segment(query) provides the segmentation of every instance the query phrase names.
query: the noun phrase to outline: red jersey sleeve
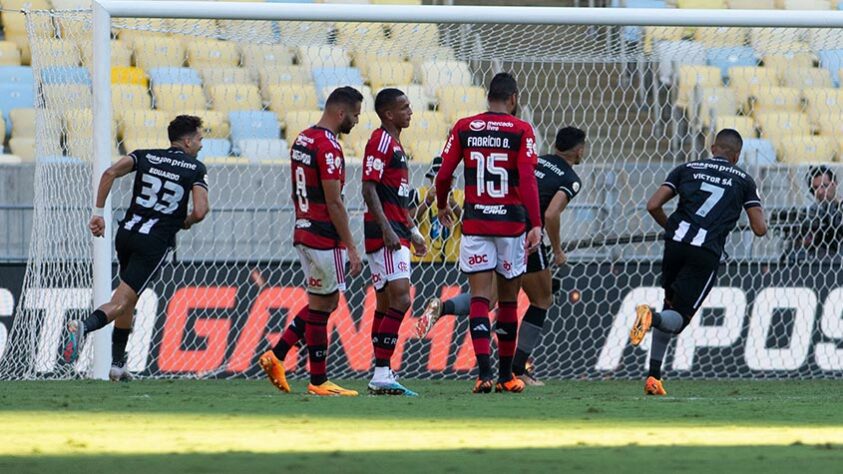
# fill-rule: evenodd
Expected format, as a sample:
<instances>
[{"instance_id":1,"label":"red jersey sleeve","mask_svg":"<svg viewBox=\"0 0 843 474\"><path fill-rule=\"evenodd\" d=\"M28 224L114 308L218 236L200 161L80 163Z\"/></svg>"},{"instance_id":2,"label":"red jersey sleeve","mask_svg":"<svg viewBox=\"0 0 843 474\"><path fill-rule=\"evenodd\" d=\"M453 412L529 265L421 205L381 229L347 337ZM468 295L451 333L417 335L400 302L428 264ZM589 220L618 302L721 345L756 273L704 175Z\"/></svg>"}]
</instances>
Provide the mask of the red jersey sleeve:
<instances>
[{"instance_id":1,"label":"red jersey sleeve","mask_svg":"<svg viewBox=\"0 0 843 474\"><path fill-rule=\"evenodd\" d=\"M525 124L525 128L521 137L521 144L517 161L518 165L520 180L521 196L522 202L525 206L530 223L532 227L540 226L542 222L539 201L537 181L535 175L535 170L537 163L537 155L535 135L532 126Z\"/></svg>"},{"instance_id":2,"label":"red jersey sleeve","mask_svg":"<svg viewBox=\"0 0 843 474\"><path fill-rule=\"evenodd\" d=\"M462 121L458 121L452 128L445 146L442 153L443 162L435 181L437 202L437 206L440 210L446 207L448 200L448 196L451 189L453 174L462 159L463 149L459 135L461 127Z\"/></svg>"},{"instance_id":3,"label":"red jersey sleeve","mask_svg":"<svg viewBox=\"0 0 843 474\"><path fill-rule=\"evenodd\" d=\"M385 133L380 130L376 130L367 143L364 153L365 157L362 180L364 181L381 182L383 178L384 170L388 164L390 159L386 150L391 150L391 138L388 133Z\"/></svg>"},{"instance_id":4,"label":"red jersey sleeve","mask_svg":"<svg viewBox=\"0 0 843 474\"><path fill-rule=\"evenodd\" d=\"M317 154L316 159L318 164L321 180L341 180L342 176L343 158L341 150L334 147L332 143L327 140L319 142L317 149Z\"/></svg>"}]
</instances>

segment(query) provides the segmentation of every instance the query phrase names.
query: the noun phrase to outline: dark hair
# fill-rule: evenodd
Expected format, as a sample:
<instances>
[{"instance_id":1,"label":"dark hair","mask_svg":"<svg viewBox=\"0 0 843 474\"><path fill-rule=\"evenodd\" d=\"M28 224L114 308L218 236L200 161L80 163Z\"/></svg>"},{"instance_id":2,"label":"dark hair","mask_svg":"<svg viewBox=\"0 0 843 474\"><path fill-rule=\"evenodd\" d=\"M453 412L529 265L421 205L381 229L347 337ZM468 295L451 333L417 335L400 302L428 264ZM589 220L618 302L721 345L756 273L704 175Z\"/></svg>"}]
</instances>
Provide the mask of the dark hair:
<instances>
[{"instance_id":1,"label":"dark hair","mask_svg":"<svg viewBox=\"0 0 843 474\"><path fill-rule=\"evenodd\" d=\"M819 177L824 175L828 177L831 181L836 183L836 176L833 170L825 165L820 165L816 166L811 166L808 171L806 175L806 183L810 191L813 192L812 186L812 182L814 178Z\"/></svg>"},{"instance_id":2,"label":"dark hair","mask_svg":"<svg viewBox=\"0 0 843 474\"><path fill-rule=\"evenodd\" d=\"M202 119L196 116L184 115L179 115L168 124L168 136L170 141L173 142L177 141L188 135L194 134L203 126Z\"/></svg>"},{"instance_id":3,"label":"dark hair","mask_svg":"<svg viewBox=\"0 0 843 474\"><path fill-rule=\"evenodd\" d=\"M570 126L559 129L556 136L555 143L556 149L562 152L568 151L585 142L586 134L583 130Z\"/></svg>"},{"instance_id":4,"label":"dark hair","mask_svg":"<svg viewBox=\"0 0 843 474\"><path fill-rule=\"evenodd\" d=\"M487 98L491 101L506 101L514 94L518 94L518 86L514 77L510 73L502 72L494 76L490 83Z\"/></svg>"},{"instance_id":5,"label":"dark hair","mask_svg":"<svg viewBox=\"0 0 843 474\"><path fill-rule=\"evenodd\" d=\"M739 132L733 129L727 128L719 131L715 138L715 142L720 142L727 146L731 147L736 148L736 151L740 151L742 147L743 143L742 138Z\"/></svg>"},{"instance_id":6,"label":"dark hair","mask_svg":"<svg viewBox=\"0 0 843 474\"><path fill-rule=\"evenodd\" d=\"M394 105L398 98L405 95L404 92L396 88L386 88L378 92L375 98L374 107L377 114L380 115L385 109Z\"/></svg>"},{"instance_id":7,"label":"dark hair","mask_svg":"<svg viewBox=\"0 0 843 474\"><path fill-rule=\"evenodd\" d=\"M328 97L325 104L326 108L331 106L340 104L352 107L363 101L363 95L357 90L349 86L345 86L334 89Z\"/></svg>"}]
</instances>

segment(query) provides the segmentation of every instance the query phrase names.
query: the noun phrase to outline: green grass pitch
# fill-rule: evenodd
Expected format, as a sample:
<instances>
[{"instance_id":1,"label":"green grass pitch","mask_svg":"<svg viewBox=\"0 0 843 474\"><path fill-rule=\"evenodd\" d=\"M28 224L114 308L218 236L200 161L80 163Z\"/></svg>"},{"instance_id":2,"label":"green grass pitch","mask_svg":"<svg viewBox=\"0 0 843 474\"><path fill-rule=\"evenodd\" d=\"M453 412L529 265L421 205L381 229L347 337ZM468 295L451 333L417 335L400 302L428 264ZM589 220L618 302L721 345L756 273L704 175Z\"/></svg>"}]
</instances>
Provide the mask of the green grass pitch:
<instances>
[{"instance_id":1,"label":"green grass pitch","mask_svg":"<svg viewBox=\"0 0 843 474\"><path fill-rule=\"evenodd\" d=\"M843 381L667 381L668 398L643 397L641 381L557 382L519 394L471 395L469 381L404 381L423 395L416 399L396 397L319 398L300 394L279 394L267 381L177 381L93 382L0 382L0 473L199 472L607 472L801 473L843 472ZM346 384L364 393L366 383L357 379ZM305 384L296 380L293 390L303 392Z\"/></svg>"}]
</instances>

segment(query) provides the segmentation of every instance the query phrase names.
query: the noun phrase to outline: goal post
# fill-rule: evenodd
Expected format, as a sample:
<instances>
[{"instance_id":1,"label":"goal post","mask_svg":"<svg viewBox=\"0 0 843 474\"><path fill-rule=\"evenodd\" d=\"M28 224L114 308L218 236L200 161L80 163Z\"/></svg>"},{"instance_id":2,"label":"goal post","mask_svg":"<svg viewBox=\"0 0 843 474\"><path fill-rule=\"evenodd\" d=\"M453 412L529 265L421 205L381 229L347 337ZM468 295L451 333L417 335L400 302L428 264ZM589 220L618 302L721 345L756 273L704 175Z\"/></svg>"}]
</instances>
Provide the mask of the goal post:
<instances>
[{"instance_id":1,"label":"goal post","mask_svg":"<svg viewBox=\"0 0 843 474\"><path fill-rule=\"evenodd\" d=\"M803 114L810 122L799 140L776 141L773 161L758 158L768 150L754 147L748 167L776 211L810 206L803 182L809 166L824 161L819 150L834 146L828 157L841 155L843 129L825 129L827 117L843 117L843 97L814 95L786 84L785 69L777 69L775 81L738 88L725 67L713 74L736 104L732 114L708 99L706 53L722 42L705 43L698 31L711 26L756 48L756 64L773 65L772 56L801 57L803 45L820 44L807 54L843 47L843 12L434 6L94 0L91 11L28 11L40 128L46 138L38 143L34 235L49 235L46 242L32 239L28 272L0 367L0 378L106 377L110 361L110 333L100 330L76 367L63 367L56 352L63 321L108 301L114 284L113 229L130 194L126 184L117 185L106 206L107 238L92 239L83 230L100 177L116 155L162 139L135 133L134 126L161 132L160 122L182 109L215 118L207 136L220 153L208 155L212 212L207 221L180 235L175 259L164 267L161 280L141 297L129 349L129 369L148 377L255 377L255 350L264 350L305 301L298 266L290 250L289 176L279 147L292 145L291 129L310 125L327 88L351 79L371 97L385 84L412 87L414 119L428 127L407 137L414 159L410 173L413 186L425 188L428 163L445 142L441 132L461 113L478 112L477 95L496 71L511 70L522 85L521 104L524 118L534 123L542 153L551 151L556 128L569 124L587 131L589 152L580 168L584 188L562 219L571 264L553 272L561 287L536 363L547 378L636 377L641 371L646 351L624 347L631 305L644 301L659 307L659 231L646 215L644 201L674 165L707 155L703 143L718 123L752 124L746 133L763 141L782 126L765 122L761 112ZM669 369L688 377L835 377L843 373L843 355L836 345L843 336L843 324L834 313L843 283L837 268L816 260L803 268L782 257L793 233L753 241L743 227L729 241L721 284L704 305L705 313L671 347ZM464 318L444 318L427 339L417 340L403 327L396 357L406 377L463 377L474 367ZM337 360L336 377L363 377L371 366L368 336L374 294L364 276L345 296L331 329L334 334L329 371ZM466 287L453 261L458 236L441 240L433 220L423 230L441 245L439 258L415 263L413 313L419 314L425 298L452 295ZM343 139L349 170L346 192L355 238L362 243L361 142L377 124L368 108L358 130ZM114 57L126 68L144 70L135 84L143 96L118 99L139 109L120 110L114 98ZM61 72L91 76L70 81L91 98L53 96L52 73ZM272 66L252 64L251 47L271 48ZM79 65L46 52L74 42ZM272 133L238 138L243 126L261 129L271 122ZM74 128L89 110L93 132L90 137ZM371 56L396 68L388 77L375 70ZM84 179L91 187L80 191L64 184L68 177ZM182 55L172 64L147 58L150 53ZM815 57L816 66L839 82L839 73ZM290 373L302 376L306 358L298 356ZM193 44L212 40L220 47L202 51ZM55 154L74 157L73 163L45 159ZM71 210L63 215L52 212L57 200ZM272 73L293 76L280 88ZM153 74L181 75L174 85ZM368 25L382 33L379 38L360 31ZM810 154L811 159L793 160L794 153ZM86 64L84 44L93 46ZM145 51L138 37L155 46ZM303 90L294 77L305 74Z\"/></svg>"}]
</instances>

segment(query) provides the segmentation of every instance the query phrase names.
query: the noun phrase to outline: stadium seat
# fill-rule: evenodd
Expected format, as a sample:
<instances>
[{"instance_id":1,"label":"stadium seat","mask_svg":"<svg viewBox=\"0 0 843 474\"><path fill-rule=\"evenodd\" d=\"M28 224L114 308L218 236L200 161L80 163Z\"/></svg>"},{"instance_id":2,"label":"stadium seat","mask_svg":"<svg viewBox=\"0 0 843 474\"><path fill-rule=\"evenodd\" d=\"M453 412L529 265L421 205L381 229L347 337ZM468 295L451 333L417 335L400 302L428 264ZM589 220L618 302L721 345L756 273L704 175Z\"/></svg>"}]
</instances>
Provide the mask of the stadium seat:
<instances>
[{"instance_id":1,"label":"stadium seat","mask_svg":"<svg viewBox=\"0 0 843 474\"><path fill-rule=\"evenodd\" d=\"M730 128L739 132L744 139L749 138L755 138L757 135L755 128L755 123L751 117L741 116L717 116L715 123L715 130L721 130L725 128Z\"/></svg>"},{"instance_id":2,"label":"stadium seat","mask_svg":"<svg viewBox=\"0 0 843 474\"><path fill-rule=\"evenodd\" d=\"M250 164L249 158L233 157L209 157L211 156L204 158L203 162L207 165L215 166L216 165L237 165L237 166Z\"/></svg>"},{"instance_id":3,"label":"stadium seat","mask_svg":"<svg viewBox=\"0 0 843 474\"><path fill-rule=\"evenodd\" d=\"M643 49L645 53L649 54L653 52L655 45L663 41L677 42L683 39L685 32L684 28L676 27L650 26L644 26L644 40Z\"/></svg>"},{"instance_id":4,"label":"stadium seat","mask_svg":"<svg viewBox=\"0 0 843 474\"><path fill-rule=\"evenodd\" d=\"M9 147L12 153L13 154L20 157L23 162L34 162L36 155L36 140L33 138L11 138L9 141ZM61 152L57 142L55 145L56 151Z\"/></svg>"},{"instance_id":5,"label":"stadium seat","mask_svg":"<svg viewBox=\"0 0 843 474\"><path fill-rule=\"evenodd\" d=\"M245 110L258 110L262 109L262 101L258 87L254 85L248 85L238 84L234 85L226 84L216 84L208 87L209 96L214 110L226 112Z\"/></svg>"},{"instance_id":6,"label":"stadium seat","mask_svg":"<svg viewBox=\"0 0 843 474\"><path fill-rule=\"evenodd\" d=\"M365 112L374 110L374 100L370 86L357 85L352 87L360 92L363 97L361 108L361 111ZM321 108L324 104L324 101L338 85L331 85L317 91L317 96L322 98L319 105Z\"/></svg>"},{"instance_id":7,"label":"stadium seat","mask_svg":"<svg viewBox=\"0 0 843 474\"><path fill-rule=\"evenodd\" d=\"M208 157L221 157L230 155L232 146L230 140L223 138L204 138L202 144L202 148L198 154L198 159L201 161Z\"/></svg>"},{"instance_id":8,"label":"stadium seat","mask_svg":"<svg viewBox=\"0 0 843 474\"><path fill-rule=\"evenodd\" d=\"M353 47L354 45L380 39L385 39L385 25L381 23L342 22L341 22L335 24L336 43L348 47Z\"/></svg>"},{"instance_id":9,"label":"stadium seat","mask_svg":"<svg viewBox=\"0 0 843 474\"><path fill-rule=\"evenodd\" d=\"M422 84L424 85L426 94L430 97L436 97L436 93L440 87L447 86L468 86L472 85L473 77L467 63L462 61L445 60L441 61L428 61L423 64L421 69L422 77Z\"/></svg>"},{"instance_id":10,"label":"stadium seat","mask_svg":"<svg viewBox=\"0 0 843 474\"><path fill-rule=\"evenodd\" d=\"M622 2L619 0L613 0L611 7L616 8L621 7L641 9L643 8L654 9L666 8L667 6L665 0L626 0ZM643 31L641 27L635 26L624 26L621 35L624 40L628 42L636 43L640 42L643 36Z\"/></svg>"},{"instance_id":11,"label":"stadium seat","mask_svg":"<svg viewBox=\"0 0 843 474\"><path fill-rule=\"evenodd\" d=\"M148 87L149 80L146 74L142 69L135 67L116 66L111 68L111 84L130 84L139 85L144 87Z\"/></svg>"},{"instance_id":12,"label":"stadium seat","mask_svg":"<svg viewBox=\"0 0 843 474\"><path fill-rule=\"evenodd\" d=\"M800 89L823 88L829 88L833 87L832 79L828 70L819 68L804 68L794 67L786 70L783 77L785 85Z\"/></svg>"},{"instance_id":13,"label":"stadium seat","mask_svg":"<svg viewBox=\"0 0 843 474\"><path fill-rule=\"evenodd\" d=\"M433 61L444 61L455 60L455 55L452 48L444 46L433 46L426 48L418 48L407 52L407 55L414 68L414 80L421 81L423 77L423 67L426 62Z\"/></svg>"},{"instance_id":14,"label":"stadium seat","mask_svg":"<svg viewBox=\"0 0 843 474\"><path fill-rule=\"evenodd\" d=\"M402 142L410 143L423 140L439 140L444 144L450 126L441 112L425 111L414 111L411 121L410 126L402 132Z\"/></svg>"},{"instance_id":15,"label":"stadium seat","mask_svg":"<svg viewBox=\"0 0 843 474\"><path fill-rule=\"evenodd\" d=\"M253 111L238 111L229 113L229 120L231 132L231 140L236 145L240 140L247 139L275 139L280 137L280 133L281 127L276 114L270 111L264 111L257 110Z\"/></svg>"},{"instance_id":16,"label":"stadium seat","mask_svg":"<svg viewBox=\"0 0 843 474\"><path fill-rule=\"evenodd\" d=\"M801 91L796 88L773 86L754 86L750 88L750 103L752 114L783 111L797 112L802 110L802 98Z\"/></svg>"},{"instance_id":17,"label":"stadium seat","mask_svg":"<svg viewBox=\"0 0 843 474\"><path fill-rule=\"evenodd\" d=\"M280 115L293 110L313 110L318 108L317 103L317 96L315 88L309 84L305 85L291 84L289 85L274 85L269 87L269 109Z\"/></svg>"},{"instance_id":18,"label":"stadium seat","mask_svg":"<svg viewBox=\"0 0 843 474\"><path fill-rule=\"evenodd\" d=\"M112 95L112 108L115 110L140 109L150 109L152 104L148 89L143 86L135 84L116 84L111 87Z\"/></svg>"},{"instance_id":19,"label":"stadium seat","mask_svg":"<svg viewBox=\"0 0 843 474\"><path fill-rule=\"evenodd\" d=\"M176 39L161 37L138 37L134 45L135 62L137 66L147 71L157 68L179 68L183 66L185 58L185 49L182 43Z\"/></svg>"},{"instance_id":20,"label":"stadium seat","mask_svg":"<svg viewBox=\"0 0 843 474\"><path fill-rule=\"evenodd\" d=\"M706 52L705 48L702 44L692 41L682 40L684 41L660 41L654 47L654 52L658 59L659 78L662 84L667 85L673 84L674 80L674 75L679 73L676 66L683 65L704 65L706 62Z\"/></svg>"},{"instance_id":21,"label":"stadium seat","mask_svg":"<svg viewBox=\"0 0 843 474\"><path fill-rule=\"evenodd\" d=\"M154 85L153 92L155 103L155 107L160 110L175 111L191 109L196 110L203 110L207 108L207 100L201 86L197 85L179 84Z\"/></svg>"},{"instance_id":22,"label":"stadium seat","mask_svg":"<svg viewBox=\"0 0 843 474\"><path fill-rule=\"evenodd\" d=\"M733 9L757 9L772 10L776 8L774 0L727 0L728 8Z\"/></svg>"},{"instance_id":23,"label":"stadium seat","mask_svg":"<svg viewBox=\"0 0 843 474\"><path fill-rule=\"evenodd\" d=\"M5 40L14 43L20 51L22 65L31 65L31 47L27 33L18 33L7 31L5 31Z\"/></svg>"},{"instance_id":24,"label":"stadium seat","mask_svg":"<svg viewBox=\"0 0 843 474\"><path fill-rule=\"evenodd\" d=\"M220 84L256 84L257 82L248 69L237 67L208 67L198 70L205 86Z\"/></svg>"},{"instance_id":25,"label":"stadium seat","mask_svg":"<svg viewBox=\"0 0 843 474\"><path fill-rule=\"evenodd\" d=\"M822 113L812 117L812 121L821 136L831 136L839 139L843 139L843 111L837 110L839 111Z\"/></svg>"},{"instance_id":26,"label":"stadium seat","mask_svg":"<svg viewBox=\"0 0 843 474\"><path fill-rule=\"evenodd\" d=\"M735 96L734 91L726 87L707 87L701 89L699 96L699 115L700 123L707 128L712 123L712 119L721 116L733 116L737 114L739 109ZM692 114L691 119L695 118Z\"/></svg>"},{"instance_id":27,"label":"stadium seat","mask_svg":"<svg viewBox=\"0 0 843 474\"><path fill-rule=\"evenodd\" d=\"M701 27L696 29L694 36L695 40L709 48L717 48L740 47L745 46L748 36L748 32L745 28L733 27Z\"/></svg>"},{"instance_id":28,"label":"stadium seat","mask_svg":"<svg viewBox=\"0 0 843 474\"><path fill-rule=\"evenodd\" d=\"M2 66L0 69L0 84L15 85L24 85L32 88L34 84L34 75L31 67L27 66Z\"/></svg>"},{"instance_id":29,"label":"stadium seat","mask_svg":"<svg viewBox=\"0 0 843 474\"><path fill-rule=\"evenodd\" d=\"M726 4L725 0L677 0L677 7L687 9L721 9L726 8Z\"/></svg>"},{"instance_id":30,"label":"stadium seat","mask_svg":"<svg viewBox=\"0 0 843 474\"><path fill-rule=\"evenodd\" d=\"M54 67L63 66L75 67L81 64L81 53L76 43L68 40L54 39L37 39L33 41L33 50L39 51L40 56L39 59L40 64L49 64Z\"/></svg>"},{"instance_id":31,"label":"stadium seat","mask_svg":"<svg viewBox=\"0 0 843 474\"><path fill-rule=\"evenodd\" d=\"M170 115L167 112L158 110L127 110L119 112L118 124L119 134L124 140L133 139L146 139L150 138L154 139L167 138L167 127L171 119Z\"/></svg>"},{"instance_id":32,"label":"stadium seat","mask_svg":"<svg viewBox=\"0 0 843 474\"><path fill-rule=\"evenodd\" d=\"M167 111L167 117L168 123L178 115L191 115L200 117L203 122L204 138L230 138L230 126L227 113L219 111L205 110L196 110L182 109L184 110Z\"/></svg>"},{"instance_id":33,"label":"stadium seat","mask_svg":"<svg viewBox=\"0 0 843 474\"><path fill-rule=\"evenodd\" d=\"M380 119L375 112L362 112L359 117L358 124L352 129L350 133L342 137L343 143L348 145L354 149L355 155L348 154L346 155L361 157L364 148L373 131L380 127L381 123ZM360 146L361 142L363 146Z\"/></svg>"},{"instance_id":34,"label":"stadium seat","mask_svg":"<svg viewBox=\"0 0 843 474\"><path fill-rule=\"evenodd\" d=\"M831 10L832 6L830 0L784 0L784 10Z\"/></svg>"},{"instance_id":35,"label":"stadium seat","mask_svg":"<svg viewBox=\"0 0 843 474\"><path fill-rule=\"evenodd\" d=\"M68 139L80 139L85 138L90 139L93 135L93 111L89 108L73 109L66 110L61 114L62 128Z\"/></svg>"},{"instance_id":36,"label":"stadium seat","mask_svg":"<svg viewBox=\"0 0 843 474\"><path fill-rule=\"evenodd\" d=\"M7 129L11 128L11 134L13 137L26 138L35 138L36 116L36 109L32 108L13 108L9 113L11 124Z\"/></svg>"},{"instance_id":37,"label":"stadium seat","mask_svg":"<svg viewBox=\"0 0 843 474\"><path fill-rule=\"evenodd\" d=\"M468 110L481 110L486 107L487 102L486 97L486 90L478 86L446 86L441 88L437 91L438 109L445 117L447 121L453 122L460 118L462 112Z\"/></svg>"},{"instance_id":38,"label":"stadium seat","mask_svg":"<svg viewBox=\"0 0 843 474\"><path fill-rule=\"evenodd\" d=\"M802 34L802 30L795 28L750 28L750 45L763 56L767 54L793 52L803 49L795 49L792 45L798 42Z\"/></svg>"},{"instance_id":39,"label":"stadium seat","mask_svg":"<svg viewBox=\"0 0 843 474\"><path fill-rule=\"evenodd\" d=\"M763 65L764 67L775 71L780 80L784 80L786 72L791 69L812 69L814 65L814 54L806 52L791 53L768 55L763 58Z\"/></svg>"},{"instance_id":40,"label":"stadium seat","mask_svg":"<svg viewBox=\"0 0 843 474\"><path fill-rule=\"evenodd\" d=\"M16 155L10 154L0 154L0 165L17 165L23 163L22 158Z\"/></svg>"},{"instance_id":41,"label":"stadium seat","mask_svg":"<svg viewBox=\"0 0 843 474\"><path fill-rule=\"evenodd\" d=\"M824 50L818 52L819 62L820 67L830 71L835 88L840 86L840 69L843 68L843 49L837 49L833 50Z\"/></svg>"},{"instance_id":42,"label":"stadium seat","mask_svg":"<svg viewBox=\"0 0 843 474\"><path fill-rule=\"evenodd\" d=\"M418 140L410 143L408 152L413 163L430 163L435 156L440 156L442 152L445 143L445 139L436 140L434 139L428 139L426 140Z\"/></svg>"},{"instance_id":43,"label":"stadium seat","mask_svg":"<svg viewBox=\"0 0 843 474\"><path fill-rule=\"evenodd\" d=\"M0 118L0 137L5 137L11 126L6 124L5 121Z\"/></svg>"},{"instance_id":44,"label":"stadium seat","mask_svg":"<svg viewBox=\"0 0 843 474\"><path fill-rule=\"evenodd\" d=\"M729 68L729 87L735 91L736 98L741 105L746 104L751 93L752 87L773 87L778 86L779 81L775 71L761 67L741 66Z\"/></svg>"},{"instance_id":45,"label":"stadium seat","mask_svg":"<svg viewBox=\"0 0 843 474\"><path fill-rule=\"evenodd\" d=\"M84 67L78 67L59 66L44 68L41 72L42 84L74 84L91 85L91 76L89 70Z\"/></svg>"},{"instance_id":46,"label":"stadium seat","mask_svg":"<svg viewBox=\"0 0 843 474\"><path fill-rule=\"evenodd\" d=\"M695 89L696 88L716 87L722 85L721 76L721 71L718 67L710 66L688 65L684 64L679 66L678 88L675 105L683 108L687 108L690 102Z\"/></svg>"},{"instance_id":47,"label":"stadium seat","mask_svg":"<svg viewBox=\"0 0 843 474\"><path fill-rule=\"evenodd\" d=\"M0 41L0 66L15 65L21 65L21 53L16 43L9 41Z\"/></svg>"},{"instance_id":48,"label":"stadium seat","mask_svg":"<svg viewBox=\"0 0 843 474\"><path fill-rule=\"evenodd\" d=\"M329 40L330 29L327 22L291 21L279 22L280 36L281 43L290 46L297 46L303 44L327 44Z\"/></svg>"},{"instance_id":49,"label":"stadium seat","mask_svg":"<svg viewBox=\"0 0 843 474\"><path fill-rule=\"evenodd\" d=\"M835 88L820 88L816 89L806 89L801 92L806 104L806 111L813 122L816 117L827 114L838 114L843 113L843 90Z\"/></svg>"},{"instance_id":50,"label":"stadium seat","mask_svg":"<svg viewBox=\"0 0 843 474\"><path fill-rule=\"evenodd\" d=\"M391 62L382 62L369 66L366 73L370 84L373 90L378 91L383 88L388 86L392 87L399 84L406 84L412 82L413 76L413 66L408 62L403 61L399 62L389 61Z\"/></svg>"},{"instance_id":51,"label":"stadium seat","mask_svg":"<svg viewBox=\"0 0 843 474\"><path fill-rule=\"evenodd\" d=\"M807 163L827 163L832 161L836 155L838 146L834 139L830 137L805 135L794 135L782 138L777 147L780 161L786 163L800 164Z\"/></svg>"},{"instance_id":52,"label":"stadium seat","mask_svg":"<svg viewBox=\"0 0 843 474\"><path fill-rule=\"evenodd\" d=\"M275 161L288 159L290 155L289 147L286 141L278 138L271 139L244 139L235 142L236 152L242 157L248 158L251 163L257 164L263 161Z\"/></svg>"},{"instance_id":53,"label":"stadium seat","mask_svg":"<svg viewBox=\"0 0 843 474\"><path fill-rule=\"evenodd\" d=\"M312 79L309 68L301 66L280 66L258 70L262 95L265 100L269 100L271 87L277 85L312 85Z\"/></svg>"},{"instance_id":54,"label":"stadium seat","mask_svg":"<svg viewBox=\"0 0 843 474\"><path fill-rule=\"evenodd\" d=\"M292 143L300 132L310 127L315 124L321 119L322 112L318 111L295 111L289 112L284 115L284 119L285 131L284 135L286 140L290 143Z\"/></svg>"},{"instance_id":55,"label":"stadium seat","mask_svg":"<svg viewBox=\"0 0 843 474\"><path fill-rule=\"evenodd\" d=\"M2 111L4 121L9 123L9 113L12 109L23 108L33 108L35 103L33 87L29 84L19 84L0 82L0 111Z\"/></svg>"},{"instance_id":56,"label":"stadium seat","mask_svg":"<svg viewBox=\"0 0 843 474\"><path fill-rule=\"evenodd\" d=\"M811 135L812 131L809 118L806 114L798 112L771 112L756 114L755 119L761 132L761 136L771 141L777 146L784 137L792 135Z\"/></svg>"},{"instance_id":57,"label":"stadium seat","mask_svg":"<svg viewBox=\"0 0 843 474\"><path fill-rule=\"evenodd\" d=\"M119 40L111 40L111 50L110 54L112 67L128 67L132 65L132 51L127 44ZM77 43L82 55L82 65L90 67L93 63L93 50L92 41L86 40Z\"/></svg>"},{"instance_id":58,"label":"stadium seat","mask_svg":"<svg viewBox=\"0 0 843 474\"><path fill-rule=\"evenodd\" d=\"M194 40L189 43L187 48L188 62L190 66L197 69L221 67L237 67L240 63L240 58L236 43L232 42L215 40Z\"/></svg>"},{"instance_id":59,"label":"stadium seat","mask_svg":"<svg viewBox=\"0 0 843 474\"><path fill-rule=\"evenodd\" d=\"M288 66L293 65L294 54L291 49L283 45L271 44L245 44L241 46L242 62L244 67L255 70L260 69Z\"/></svg>"},{"instance_id":60,"label":"stadium seat","mask_svg":"<svg viewBox=\"0 0 843 474\"><path fill-rule=\"evenodd\" d=\"M737 46L733 47L709 48L706 52L706 64L720 68L723 80L727 80L729 76L729 68L739 66L757 66L758 62L755 51L751 47L745 46Z\"/></svg>"},{"instance_id":61,"label":"stadium seat","mask_svg":"<svg viewBox=\"0 0 843 474\"><path fill-rule=\"evenodd\" d=\"M201 85L202 81L197 71L191 68L173 67L162 67L148 70L150 81L153 87L161 85L172 84L195 85Z\"/></svg>"},{"instance_id":62,"label":"stadium seat","mask_svg":"<svg viewBox=\"0 0 843 474\"><path fill-rule=\"evenodd\" d=\"M57 10L86 10L92 8L92 0L51 0L52 7Z\"/></svg>"},{"instance_id":63,"label":"stadium seat","mask_svg":"<svg viewBox=\"0 0 843 474\"><path fill-rule=\"evenodd\" d=\"M272 21L227 20L218 20L219 34L220 39L238 42L241 49L242 56L244 44L255 44L269 41L274 43L278 41L279 37L277 23Z\"/></svg>"},{"instance_id":64,"label":"stadium seat","mask_svg":"<svg viewBox=\"0 0 843 474\"><path fill-rule=\"evenodd\" d=\"M166 20L162 19L139 19L127 18L120 20L122 28L117 30L118 40L122 42L128 47L133 50L142 43L157 38L174 39L166 33L157 31L165 31L170 28L166 24Z\"/></svg>"},{"instance_id":65,"label":"stadium seat","mask_svg":"<svg viewBox=\"0 0 843 474\"><path fill-rule=\"evenodd\" d=\"M358 67L366 77L371 67L383 62L404 62L406 58L406 50L404 46L392 40L381 39L383 40L370 41L359 44L357 49L351 48L351 57L355 67Z\"/></svg>"},{"instance_id":66,"label":"stadium seat","mask_svg":"<svg viewBox=\"0 0 843 474\"><path fill-rule=\"evenodd\" d=\"M324 89L329 88L333 89L340 86L362 86L364 82L360 73L359 69L352 67L339 67L335 68L330 67L326 68L313 68L312 73L314 85L318 93ZM319 97L321 105L327 97L327 95Z\"/></svg>"},{"instance_id":67,"label":"stadium seat","mask_svg":"<svg viewBox=\"0 0 843 474\"><path fill-rule=\"evenodd\" d=\"M165 133L159 133L153 136L125 138L122 142L122 144L126 154L130 153L136 150L159 149L165 149L170 147L170 143Z\"/></svg>"},{"instance_id":68,"label":"stadium seat","mask_svg":"<svg viewBox=\"0 0 843 474\"><path fill-rule=\"evenodd\" d=\"M310 45L308 46L300 46L297 50L296 56L298 60L298 64L310 68L341 68L350 66L350 58L346 50L340 47L332 45Z\"/></svg>"},{"instance_id":69,"label":"stadium seat","mask_svg":"<svg viewBox=\"0 0 843 474\"><path fill-rule=\"evenodd\" d=\"M771 165L776 163L776 153L772 143L764 139L748 138L743 140L743 145L737 166L743 167L754 166L762 166Z\"/></svg>"}]
</instances>

